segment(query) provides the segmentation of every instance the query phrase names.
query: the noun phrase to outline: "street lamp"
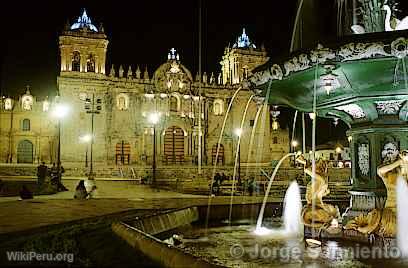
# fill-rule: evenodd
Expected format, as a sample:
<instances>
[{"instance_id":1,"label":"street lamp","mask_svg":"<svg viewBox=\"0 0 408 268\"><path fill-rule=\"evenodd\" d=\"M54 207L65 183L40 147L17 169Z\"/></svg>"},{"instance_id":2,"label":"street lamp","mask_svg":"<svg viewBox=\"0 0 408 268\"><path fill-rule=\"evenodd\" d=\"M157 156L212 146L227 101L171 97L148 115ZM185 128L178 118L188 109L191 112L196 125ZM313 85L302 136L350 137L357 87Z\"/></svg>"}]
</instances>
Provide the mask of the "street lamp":
<instances>
[{"instance_id":1,"label":"street lamp","mask_svg":"<svg viewBox=\"0 0 408 268\"><path fill-rule=\"evenodd\" d=\"M156 112L152 112L154 113L149 114L148 118L149 122L153 125L153 153L152 170L153 174L152 175L152 183L153 187L156 187L156 126L158 123L160 119L160 114Z\"/></svg>"},{"instance_id":2,"label":"street lamp","mask_svg":"<svg viewBox=\"0 0 408 268\"><path fill-rule=\"evenodd\" d=\"M240 147L240 143L239 145L237 141L238 158L238 181L240 185L241 179L241 158ZM238 137L238 141L239 140L242 134L243 130L240 128L236 128L234 131L235 135Z\"/></svg>"},{"instance_id":3,"label":"street lamp","mask_svg":"<svg viewBox=\"0 0 408 268\"><path fill-rule=\"evenodd\" d=\"M69 107L66 105L60 102L60 97L58 96L57 95L56 102L54 109L52 113L53 116L58 119L58 142L57 161L57 165L58 179L59 183L61 182L61 178L62 174L61 169L61 120L65 117L66 117L69 111Z\"/></svg>"},{"instance_id":4,"label":"street lamp","mask_svg":"<svg viewBox=\"0 0 408 268\"><path fill-rule=\"evenodd\" d=\"M89 143L92 139L92 135L88 134L86 134L79 137L79 138L82 143L86 144L85 157L85 168L89 167L88 166L88 145Z\"/></svg>"},{"instance_id":5,"label":"street lamp","mask_svg":"<svg viewBox=\"0 0 408 268\"><path fill-rule=\"evenodd\" d=\"M99 114L102 109L102 100L99 98L95 98L95 94L93 93L91 98L86 98L85 103L85 107L86 113L92 114L91 115L91 135L90 158L90 170L88 176L88 180L92 180L96 177L93 171L93 153L94 133L94 116L95 114Z\"/></svg>"}]
</instances>

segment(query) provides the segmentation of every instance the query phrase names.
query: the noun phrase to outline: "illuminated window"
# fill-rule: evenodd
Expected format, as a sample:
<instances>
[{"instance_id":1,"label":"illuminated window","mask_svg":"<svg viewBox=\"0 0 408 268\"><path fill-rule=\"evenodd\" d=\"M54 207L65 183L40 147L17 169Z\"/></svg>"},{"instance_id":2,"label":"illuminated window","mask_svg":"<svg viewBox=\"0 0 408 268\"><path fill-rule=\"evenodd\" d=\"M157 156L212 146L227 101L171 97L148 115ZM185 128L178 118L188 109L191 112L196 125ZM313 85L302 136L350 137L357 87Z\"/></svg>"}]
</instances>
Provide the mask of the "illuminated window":
<instances>
[{"instance_id":1,"label":"illuminated window","mask_svg":"<svg viewBox=\"0 0 408 268\"><path fill-rule=\"evenodd\" d=\"M30 131L30 120L28 119L24 119L22 122L22 131Z\"/></svg>"},{"instance_id":2,"label":"illuminated window","mask_svg":"<svg viewBox=\"0 0 408 268\"><path fill-rule=\"evenodd\" d=\"M79 52L78 51L74 51L73 53L72 62L72 71L74 71L79 72L80 70L80 63L81 57Z\"/></svg>"},{"instance_id":3,"label":"illuminated window","mask_svg":"<svg viewBox=\"0 0 408 268\"><path fill-rule=\"evenodd\" d=\"M30 95L24 95L22 98L22 109L27 111L32 110L33 100L32 96Z\"/></svg>"},{"instance_id":4,"label":"illuminated window","mask_svg":"<svg viewBox=\"0 0 408 268\"><path fill-rule=\"evenodd\" d=\"M223 113L223 106L224 104L222 100L220 99L216 99L214 102L213 111L214 115L222 115Z\"/></svg>"},{"instance_id":5,"label":"illuminated window","mask_svg":"<svg viewBox=\"0 0 408 268\"><path fill-rule=\"evenodd\" d=\"M10 98L6 98L8 99L5 99L4 105L4 109L7 110L12 110L12 99Z\"/></svg>"},{"instance_id":6,"label":"illuminated window","mask_svg":"<svg viewBox=\"0 0 408 268\"><path fill-rule=\"evenodd\" d=\"M95 72L95 60L93 54L90 54L87 60L87 72Z\"/></svg>"}]
</instances>

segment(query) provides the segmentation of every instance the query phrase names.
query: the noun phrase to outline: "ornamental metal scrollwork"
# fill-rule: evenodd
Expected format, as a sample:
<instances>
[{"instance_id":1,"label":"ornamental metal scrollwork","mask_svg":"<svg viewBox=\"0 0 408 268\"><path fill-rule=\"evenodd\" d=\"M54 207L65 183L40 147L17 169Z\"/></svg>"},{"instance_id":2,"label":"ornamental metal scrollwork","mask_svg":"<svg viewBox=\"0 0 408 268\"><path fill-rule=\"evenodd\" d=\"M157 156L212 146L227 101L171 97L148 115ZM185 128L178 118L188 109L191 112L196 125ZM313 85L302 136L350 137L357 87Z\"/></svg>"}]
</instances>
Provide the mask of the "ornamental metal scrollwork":
<instances>
[{"instance_id":1,"label":"ornamental metal scrollwork","mask_svg":"<svg viewBox=\"0 0 408 268\"><path fill-rule=\"evenodd\" d=\"M365 117L366 117L366 115L365 113L359 105L355 104L347 104L349 105L345 105L334 108L337 110L343 111L347 113L353 117L355 119L361 119Z\"/></svg>"},{"instance_id":2,"label":"ornamental metal scrollwork","mask_svg":"<svg viewBox=\"0 0 408 268\"><path fill-rule=\"evenodd\" d=\"M375 102L377 110L380 115L397 115L399 112L403 102L405 102L402 100L390 100L386 101L377 101Z\"/></svg>"},{"instance_id":3,"label":"ornamental metal scrollwork","mask_svg":"<svg viewBox=\"0 0 408 268\"><path fill-rule=\"evenodd\" d=\"M369 174L369 145L365 143L361 143L363 144L359 144L358 149L358 164L360 172L363 176L368 176Z\"/></svg>"},{"instance_id":4,"label":"ornamental metal scrollwork","mask_svg":"<svg viewBox=\"0 0 408 268\"><path fill-rule=\"evenodd\" d=\"M356 60L374 57L374 56L379 55L385 56L389 56L391 55L384 50L384 44L380 42L375 42L377 43L356 43L358 44L350 43L341 47L338 53L338 54L342 59L343 62L346 61Z\"/></svg>"},{"instance_id":5,"label":"ornamental metal scrollwork","mask_svg":"<svg viewBox=\"0 0 408 268\"><path fill-rule=\"evenodd\" d=\"M310 67L310 61L307 56L306 54L301 54L297 57L295 57L288 61L284 63L285 72L285 76L289 75L291 72L295 72L307 69Z\"/></svg>"},{"instance_id":6,"label":"ornamental metal scrollwork","mask_svg":"<svg viewBox=\"0 0 408 268\"><path fill-rule=\"evenodd\" d=\"M399 58L404 58L407 56L408 52L408 44L407 39L406 39L402 37L397 39L391 43L391 54L396 57Z\"/></svg>"}]
</instances>

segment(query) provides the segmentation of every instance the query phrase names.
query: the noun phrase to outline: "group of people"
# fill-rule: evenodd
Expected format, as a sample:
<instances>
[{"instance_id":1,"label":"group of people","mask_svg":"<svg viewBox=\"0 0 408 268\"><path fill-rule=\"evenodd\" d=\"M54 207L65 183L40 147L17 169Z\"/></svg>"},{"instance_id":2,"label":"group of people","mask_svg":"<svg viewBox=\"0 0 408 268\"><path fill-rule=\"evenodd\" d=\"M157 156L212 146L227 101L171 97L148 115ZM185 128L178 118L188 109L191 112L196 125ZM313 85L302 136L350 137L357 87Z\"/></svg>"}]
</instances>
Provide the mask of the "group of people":
<instances>
[{"instance_id":1,"label":"group of people","mask_svg":"<svg viewBox=\"0 0 408 268\"><path fill-rule=\"evenodd\" d=\"M42 162L37 168L37 170L38 184L40 188L46 183L47 177L50 177L50 181L51 185L55 187L58 192L61 191L67 191L68 189L61 183L62 174L65 173L63 166L58 167L54 162L52 166L50 169L45 164L45 162Z\"/></svg>"},{"instance_id":2,"label":"group of people","mask_svg":"<svg viewBox=\"0 0 408 268\"><path fill-rule=\"evenodd\" d=\"M238 179L236 186L241 188L244 192L247 192L251 197L253 194L257 189L257 184L254 176L252 176L248 179L243 179L245 180ZM211 191L213 195L220 195L221 190L221 186L224 181L228 181L230 178L226 175L223 173L216 173L213 181Z\"/></svg>"},{"instance_id":3,"label":"group of people","mask_svg":"<svg viewBox=\"0 0 408 268\"><path fill-rule=\"evenodd\" d=\"M222 182L228 180L228 178L224 173L220 174L221 173L216 173L214 177L212 185L210 185L212 193L212 194L217 195L221 194L220 193L221 187Z\"/></svg>"}]
</instances>

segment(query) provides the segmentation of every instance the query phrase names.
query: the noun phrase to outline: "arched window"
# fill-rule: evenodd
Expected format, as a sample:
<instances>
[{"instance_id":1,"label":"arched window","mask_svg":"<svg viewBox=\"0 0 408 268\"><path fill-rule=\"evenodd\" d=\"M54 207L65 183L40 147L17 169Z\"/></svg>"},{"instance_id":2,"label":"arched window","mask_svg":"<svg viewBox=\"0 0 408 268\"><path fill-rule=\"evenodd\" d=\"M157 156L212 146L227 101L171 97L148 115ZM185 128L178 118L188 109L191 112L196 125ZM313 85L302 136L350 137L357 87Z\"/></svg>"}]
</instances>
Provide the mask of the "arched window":
<instances>
[{"instance_id":1,"label":"arched window","mask_svg":"<svg viewBox=\"0 0 408 268\"><path fill-rule=\"evenodd\" d=\"M21 100L22 109L28 111L32 110L33 101L33 97L30 95L24 95Z\"/></svg>"},{"instance_id":2,"label":"arched window","mask_svg":"<svg viewBox=\"0 0 408 268\"><path fill-rule=\"evenodd\" d=\"M178 110L178 101L177 97L173 96L171 96L170 99L170 111L173 112L177 112Z\"/></svg>"},{"instance_id":3,"label":"arched window","mask_svg":"<svg viewBox=\"0 0 408 268\"><path fill-rule=\"evenodd\" d=\"M22 122L22 131L30 131L30 120L28 119L24 119Z\"/></svg>"},{"instance_id":4,"label":"arched window","mask_svg":"<svg viewBox=\"0 0 408 268\"><path fill-rule=\"evenodd\" d=\"M11 98L6 98L4 104L4 109L7 110L12 110L13 104L13 102Z\"/></svg>"},{"instance_id":5,"label":"arched window","mask_svg":"<svg viewBox=\"0 0 408 268\"><path fill-rule=\"evenodd\" d=\"M273 144L278 144L278 139L275 135L275 137L273 137Z\"/></svg>"},{"instance_id":6,"label":"arched window","mask_svg":"<svg viewBox=\"0 0 408 268\"><path fill-rule=\"evenodd\" d=\"M72 62L72 71L80 72L80 63L81 57L79 52L78 51L74 51L73 53Z\"/></svg>"},{"instance_id":7,"label":"arched window","mask_svg":"<svg viewBox=\"0 0 408 268\"><path fill-rule=\"evenodd\" d=\"M93 54L90 54L87 60L87 72L95 72L95 60Z\"/></svg>"},{"instance_id":8,"label":"arched window","mask_svg":"<svg viewBox=\"0 0 408 268\"><path fill-rule=\"evenodd\" d=\"M214 115L222 115L223 113L223 101L221 99L217 99L214 101L214 105L213 110Z\"/></svg>"}]
</instances>

